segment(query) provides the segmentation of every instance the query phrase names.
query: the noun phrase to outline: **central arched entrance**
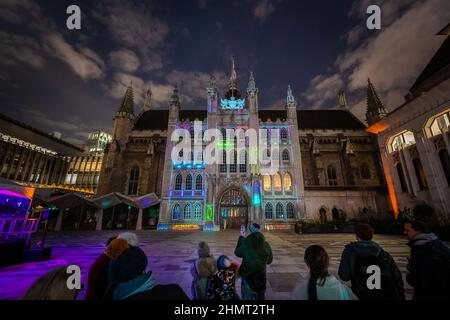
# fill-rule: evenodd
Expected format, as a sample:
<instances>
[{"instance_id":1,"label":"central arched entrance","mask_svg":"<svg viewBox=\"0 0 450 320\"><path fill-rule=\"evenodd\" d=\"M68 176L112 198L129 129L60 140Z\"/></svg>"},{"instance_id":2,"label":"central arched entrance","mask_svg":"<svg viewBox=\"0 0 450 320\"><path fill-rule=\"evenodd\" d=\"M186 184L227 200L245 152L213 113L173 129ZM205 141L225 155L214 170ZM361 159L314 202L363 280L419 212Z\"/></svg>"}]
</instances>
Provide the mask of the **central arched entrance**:
<instances>
[{"instance_id":1,"label":"central arched entrance","mask_svg":"<svg viewBox=\"0 0 450 320\"><path fill-rule=\"evenodd\" d=\"M226 190L225 190L219 200L219 218L221 229L235 228L240 228L241 225L248 225L248 207L249 203L247 198L241 189L237 188L231 188Z\"/></svg>"}]
</instances>

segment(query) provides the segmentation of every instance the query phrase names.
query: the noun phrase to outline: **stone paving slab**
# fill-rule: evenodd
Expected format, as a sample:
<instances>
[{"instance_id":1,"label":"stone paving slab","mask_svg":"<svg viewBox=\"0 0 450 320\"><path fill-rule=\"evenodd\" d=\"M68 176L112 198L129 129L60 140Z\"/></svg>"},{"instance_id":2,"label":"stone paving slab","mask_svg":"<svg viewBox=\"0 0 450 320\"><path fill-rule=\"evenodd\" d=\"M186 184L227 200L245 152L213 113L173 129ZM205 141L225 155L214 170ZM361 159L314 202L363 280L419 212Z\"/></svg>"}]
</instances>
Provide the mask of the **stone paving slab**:
<instances>
[{"instance_id":1,"label":"stone paving slab","mask_svg":"<svg viewBox=\"0 0 450 320\"><path fill-rule=\"evenodd\" d=\"M224 253L240 264L241 259L234 256L234 251L239 235L238 230L228 230L220 232L178 231L137 231L140 242L140 246L145 252L149 259L148 269L153 271L158 282L162 284L177 283L190 295L191 277L189 269L191 260L197 258L197 243L205 240L210 246L212 254L217 257ZM82 281L86 284L88 270L93 261L104 249L104 243L108 238L117 233L112 231L89 231L85 232L54 232L48 234L46 244L54 247L51 261L35 263L27 263L0 269L0 299L20 299L32 283L39 277L57 266L71 264L78 264L82 271ZM311 244L319 244L325 247L330 256L330 271L336 275L342 251L345 245L355 239L353 234L325 234L303 235L285 232L270 232L265 235L273 250L274 259L272 264L268 267L267 299L288 299L295 285L301 277L308 277L308 271L303 259L305 249ZM406 238L399 236L376 235L374 240L379 243L393 256L404 276L406 272L406 259L409 255L409 249L406 245ZM407 295L410 299L412 291L410 287L406 286ZM84 292L80 292L80 299L84 298ZM237 286L240 294L240 283L238 279ZM36 235L36 240L41 235Z\"/></svg>"}]
</instances>

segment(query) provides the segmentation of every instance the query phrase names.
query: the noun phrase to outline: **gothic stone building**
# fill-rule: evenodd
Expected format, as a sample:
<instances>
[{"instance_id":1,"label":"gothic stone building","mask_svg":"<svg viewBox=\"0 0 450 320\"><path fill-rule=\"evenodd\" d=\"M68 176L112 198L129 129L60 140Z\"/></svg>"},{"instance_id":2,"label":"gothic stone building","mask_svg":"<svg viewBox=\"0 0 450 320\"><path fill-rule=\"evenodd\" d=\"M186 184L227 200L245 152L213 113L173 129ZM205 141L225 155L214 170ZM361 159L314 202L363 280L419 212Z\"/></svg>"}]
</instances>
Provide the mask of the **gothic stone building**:
<instances>
[{"instance_id":1,"label":"gothic stone building","mask_svg":"<svg viewBox=\"0 0 450 320\"><path fill-rule=\"evenodd\" d=\"M156 109L151 106L151 90L147 92L143 109L135 117L132 85L128 87L114 120L113 141L108 147L105 155L99 187L99 194L118 192L131 196L141 196L153 192L161 199L158 229L201 228L205 231L228 227L236 227L249 222L259 222L267 229L290 228L297 219L338 219L345 215L350 218L363 214L385 213L388 209L384 180L375 136L365 131L366 127L347 108L343 91L339 95L339 106L332 110L299 110L289 87L285 107L281 110L260 109L255 81L251 73L245 97L238 90L234 62L227 93L221 98L213 77L206 91L206 108L196 110L184 110L181 105L177 88L172 93L168 110ZM177 142L170 141L173 131L178 128L185 128L192 132L195 119L202 122L202 131L212 127L222 131L229 128L256 129L279 129L280 165L278 172L273 175L261 175L258 166L249 164L247 153L241 154L241 163L216 164L212 165L204 162L202 153L189 155L192 161L175 164L171 158L171 150ZM225 161L231 154L229 150L223 153Z\"/></svg>"}]
</instances>

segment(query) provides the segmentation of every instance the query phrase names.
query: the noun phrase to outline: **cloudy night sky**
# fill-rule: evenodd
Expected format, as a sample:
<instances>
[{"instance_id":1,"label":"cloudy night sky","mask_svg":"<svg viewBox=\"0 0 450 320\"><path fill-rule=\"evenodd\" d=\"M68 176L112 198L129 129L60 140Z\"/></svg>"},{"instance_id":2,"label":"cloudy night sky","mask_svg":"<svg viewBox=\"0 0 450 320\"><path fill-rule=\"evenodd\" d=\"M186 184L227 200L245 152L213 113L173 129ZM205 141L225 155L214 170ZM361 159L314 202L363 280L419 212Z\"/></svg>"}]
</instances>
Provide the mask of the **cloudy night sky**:
<instances>
[{"instance_id":1,"label":"cloudy night sky","mask_svg":"<svg viewBox=\"0 0 450 320\"><path fill-rule=\"evenodd\" d=\"M369 76L389 111L402 103L404 96L444 38L436 35L450 20L450 2L446 0L334 1L257 0L223 1L216 0L138 1L126 0L66 1L0 0L0 112L47 132L57 131L63 133L63 139L76 143L84 143L88 132L99 129L111 132L113 116L129 83L133 80L136 115L142 107L145 88L152 86L154 108L166 108L173 85L178 84L182 95L182 108L206 108L206 88L211 73L218 77L219 91L223 94L230 71L230 56L236 57L239 87L244 93L250 70L254 73L259 92L259 108L280 108L286 96L286 87L290 83L301 108L335 108L337 104L336 92L342 87L346 92L349 108L362 120L365 112L365 90ZM81 7L82 13L82 29L71 31L66 28L66 8L73 3ZM381 6L382 29L373 31L366 29L366 9L371 3Z\"/></svg>"}]
</instances>

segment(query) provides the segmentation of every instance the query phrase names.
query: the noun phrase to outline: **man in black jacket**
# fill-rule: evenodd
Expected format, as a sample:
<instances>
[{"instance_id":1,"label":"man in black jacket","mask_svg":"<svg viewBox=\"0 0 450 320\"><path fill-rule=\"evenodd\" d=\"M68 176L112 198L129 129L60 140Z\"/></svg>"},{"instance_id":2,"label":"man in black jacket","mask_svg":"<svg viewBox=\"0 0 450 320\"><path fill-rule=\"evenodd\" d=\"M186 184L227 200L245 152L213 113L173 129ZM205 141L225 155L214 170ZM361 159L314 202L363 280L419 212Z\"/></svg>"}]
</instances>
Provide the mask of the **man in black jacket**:
<instances>
[{"instance_id":1,"label":"man in black jacket","mask_svg":"<svg viewBox=\"0 0 450 320\"><path fill-rule=\"evenodd\" d=\"M414 289L413 300L450 299L450 249L432 233L428 233L427 227L425 223L417 221L404 223L404 233L409 240L408 244L411 248L411 255L409 261L408 268L407 281Z\"/></svg>"},{"instance_id":2,"label":"man in black jacket","mask_svg":"<svg viewBox=\"0 0 450 320\"><path fill-rule=\"evenodd\" d=\"M383 250L380 245L372 240L374 231L371 226L364 224L360 224L355 227L357 242L352 242L346 246L342 254L339 270L339 277L344 281L351 281L351 287L353 292L361 300L404 300L405 298L403 282L401 273L390 254ZM370 269L367 268L372 265L377 265L380 269L380 280L381 286L379 289L375 288L370 289L367 284L367 280L371 275Z\"/></svg>"}]
</instances>

